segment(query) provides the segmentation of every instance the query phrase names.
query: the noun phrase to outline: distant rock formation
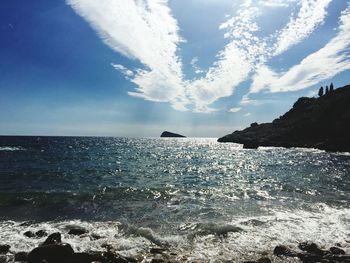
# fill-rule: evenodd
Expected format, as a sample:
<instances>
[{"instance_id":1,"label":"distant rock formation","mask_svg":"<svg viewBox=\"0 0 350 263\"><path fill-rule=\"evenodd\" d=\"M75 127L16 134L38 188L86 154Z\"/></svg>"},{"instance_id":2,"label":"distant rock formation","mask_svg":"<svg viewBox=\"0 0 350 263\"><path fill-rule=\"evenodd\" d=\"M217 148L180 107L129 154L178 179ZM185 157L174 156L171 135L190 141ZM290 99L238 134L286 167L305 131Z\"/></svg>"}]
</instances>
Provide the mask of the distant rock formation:
<instances>
[{"instance_id":1,"label":"distant rock formation","mask_svg":"<svg viewBox=\"0 0 350 263\"><path fill-rule=\"evenodd\" d=\"M220 142L231 142L243 144L245 148L256 148L260 146L293 147L299 147L316 148L329 151L345 151L350 152L350 85L344 86L318 98L311 98L303 97L298 99L291 110L271 123L266 123L260 124L254 123L249 127L241 131L236 131L217 140Z\"/></svg>"},{"instance_id":2,"label":"distant rock formation","mask_svg":"<svg viewBox=\"0 0 350 263\"><path fill-rule=\"evenodd\" d=\"M166 131L164 131L161 135L160 137L170 137L185 138L187 137L179 134L178 134Z\"/></svg>"}]
</instances>

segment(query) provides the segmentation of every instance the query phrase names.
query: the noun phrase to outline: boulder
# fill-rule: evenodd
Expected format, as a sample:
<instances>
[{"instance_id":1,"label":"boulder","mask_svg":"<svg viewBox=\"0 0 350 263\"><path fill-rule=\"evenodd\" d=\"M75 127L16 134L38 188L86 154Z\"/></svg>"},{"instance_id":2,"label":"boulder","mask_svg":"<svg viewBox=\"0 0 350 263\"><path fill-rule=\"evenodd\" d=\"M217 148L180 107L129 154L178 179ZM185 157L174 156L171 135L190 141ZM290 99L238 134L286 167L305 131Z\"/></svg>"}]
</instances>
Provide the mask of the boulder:
<instances>
[{"instance_id":1,"label":"boulder","mask_svg":"<svg viewBox=\"0 0 350 263\"><path fill-rule=\"evenodd\" d=\"M28 263L42 263L44 260L48 263L58 263L67 262L69 258L73 255L74 252L72 248L69 244L52 244L48 245L40 246L32 250L28 255Z\"/></svg>"},{"instance_id":2,"label":"boulder","mask_svg":"<svg viewBox=\"0 0 350 263\"><path fill-rule=\"evenodd\" d=\"M88 230L87 230L83 228L73 228L69 230L68 234L71 235L76 235L78 236L88 233Z\"/></svg>"},{"instance_id":3,"label":"boulder","mask_svg":"<svg viewBox=\"0 0 350 263\"><path fill-rule=\"evenodd\" d=\"M16 262L27 262L28 258L28 253L26 252L20 252L16 253L14 258Z\"/></svg>"},{"instance_id":4,"label":"boulder","mask_svg":"<svg viewBox=\"0 0 350 263\"><path fill-rule=\"evenodd\" d=\"M8 253L11 247L10 245L0 245L0 254L4 254Z\"/></svg>"},{"instance_id":5,"label":"boulder","mask_svg":"<svg viewBox=\"0 0 350 263\"><path fill-rule=\"evenodd\" d=\"M42 230L38 230L40 231L35 232L35 235L40 238L48 235L46 231Z\"/></svg>"},{"instance_id":6,"label":"boulder","mask_svg":"<svg viewBox=\"0 0 350 263\"><path fill-rule=\"evenodd\" d=\"M337 255L345 255L345 251L344 250L337 247L331 247L329 250L332 254Z\"/></svg>"},{"instance_id":7,"label":"boulder","mask_svg":"<svg viewBox=\"0 0 350 263\"><path fill-rule=\"evenodd\" d=\"M43 242L41 246L51 245L60 244L61 242L61 234L59 232L55 232L57 233L54 233L48 236L46 240Z\"/></svg>"},{"instance_id":8,"label":"boulder","mask_svg":"<svg viewBox=\"0 0 350 263\"><path fill-rule=\"evenodd\" d=\"M273 252L273 254L280 257L280 256L295 257L296 255L296 253L292 251L287 247L283 245L278 245L280 246L276 246Z\"/></svg>"},{"instance_id":9,"label":"boulder","mask_svg":"<svg viewBox=\"0 0 350 263\"><path fill-rule=\"evenodd\" d=\"M35 233L34 233L31 231L27 231L23 233L23 235L29 238L32 238L36 236Z\"/></svg>"},{"instance_id":10,"label":"boulder","mask_svg":"<svg viewBox=\"0 0 350 263\"><path fill-rule=\"evenodd\" d=\"M308 242L303 242L298 245L299 249L300 249L307 252L320 255L323 255L325 252L319 248L317 244Z\"/></svg>"}]
</instances>

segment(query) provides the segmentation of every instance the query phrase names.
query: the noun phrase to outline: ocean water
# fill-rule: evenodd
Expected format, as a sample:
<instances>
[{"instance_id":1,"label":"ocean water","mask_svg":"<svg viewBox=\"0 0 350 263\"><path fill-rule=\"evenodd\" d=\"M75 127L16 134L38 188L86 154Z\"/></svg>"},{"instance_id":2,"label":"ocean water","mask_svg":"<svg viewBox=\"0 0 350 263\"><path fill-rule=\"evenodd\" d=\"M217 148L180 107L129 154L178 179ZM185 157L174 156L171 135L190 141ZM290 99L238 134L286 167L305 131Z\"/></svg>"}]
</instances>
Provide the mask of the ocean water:
<instances>
[{"instance_id":1,"label":"ocean water","mask_svg":"<svg viewBox=\"0 0 350 263\"><path fill-rule=\"evenodd\" d=\"M84 137L0 137L0 243L10 244L13 251L29 251L45 239L27 238L22 234L26 231L45 230L50 233L60 231L65 241L71 244L76 251L102 250L101 245L108 244L124 255L131 256L146 254L150 247L158 246L167 247L176 254L177 259L187 261L218 261L252 259L265 255L271 256L274 246L283 244L295 247L301 241L313 241L326 248L339 243L348 253L350 249L350 153L329 153L314 149L293 148L289 149L279 148L242 149L242 145L217 143L215 139L169 139L163 138L145 139ZM66 230L73 226L82 226L90 233L82 237L69 236ZM91 237L96 234L102 237L96 240Z\"/></svg>"}]
</instances>

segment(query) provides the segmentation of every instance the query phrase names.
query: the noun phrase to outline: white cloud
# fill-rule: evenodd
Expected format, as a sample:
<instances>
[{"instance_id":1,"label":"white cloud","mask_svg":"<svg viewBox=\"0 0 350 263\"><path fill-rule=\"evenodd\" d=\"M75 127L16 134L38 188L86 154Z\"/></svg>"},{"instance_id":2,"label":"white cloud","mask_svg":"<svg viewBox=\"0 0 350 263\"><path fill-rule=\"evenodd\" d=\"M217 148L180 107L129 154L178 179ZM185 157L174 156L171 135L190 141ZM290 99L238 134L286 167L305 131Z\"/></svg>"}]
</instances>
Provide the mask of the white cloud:
<instances>
[{"instance_id":1,"label":"white cloud","mask_svg":"<svg viewBox=\"0 0 350 263\"><path fill-rule=\"evenodd\" d=\"M198 74L200 74L204 72L205 71L201 70L199 66L197 65L198 61L198 57L196 57L192 59L190 63L193 68L195 73Z\"/></svg>"},{"instance_id":2,"label":"white cloud","mask_svg":"<svg viewBox=\"0 0 350 263\"><path fill-rule=\"evenodd\" d=\"M298 0L259 0L259 4L263 6L270 7L289 7L290 3L296 2Z\"/></svg>"},{"instance_id":3,"label":"white cloud","mask_svg":"<svg viewBox=\"0 0 350 263\"><path fill-rule=\"evenodd\" d=\"M240 107L235 107L231 108L227 111L232 113L236 113L242 110L241 109Z\"/></svg>"},{"instance_id":4,"label":"white cloud","mask_svg":"<svg viewBox=\"0 0 350 263\"><path fill-rule=\"evenodd\" d=\"M113 67L118 71L120 72L127 77L131 77L134 76L134 72L133 72L122 65L113 63L111 63L112 67Z\"/></svg>"},{"instance_id":5,"label":"white cloud","mask_svg":"<svg viewBox=\"0 0 350 263\"><path fill-rule=\"evenodd\" d=\"M177 110L191 110L197 112L207 112L216 111L210 107L218 99L232 95L239 84L248 79L251 74L255 72L251 92L258 92L263 89L274 92L301 89L312 83L317 82L318 78L330 77L348 67L347 62L343 61L345 54L340 54L343 48L349 47L341 41L349 41L340 35L329 43L325 48L306 58L298 65L283 73L275 73L265 65L271 57L279 55L308 37L319 26L323 23L327 14L326 10L331 0L272 0L262 1L242 0L243 3L233 16L226 17L227 21L221 24L219 29L223 31L224 37L228 39L228 43L218 54L215 62L206 71L197 66L198 58L195 58L190 62L196 74L203 74L203 77L186 80L184 78L182 61L178 55L179 45L182 41L177 22L173 16L166 0L67 0L68 4L72 6L76 12L89 22L108 46L131 59L137 59L144 66L133 71L120 64L111 64L114 68L124 74L126 78L136 85L135 90L128 92L129 95L147 100L161 102L168 102ZM256 19L262 15L262 6L273 7L286 7L292 5L300 6L296 15L291 17L284 28L269 36L259 37L260 29ZM256 103L248 98L240 104L245 105Z\"/></svg>"},{"instance_id":6,"label":"white cloud","mask_svg":"<svg viewBox=\"0 0 350 263\"><path fill-rule=\"evenodd\" d=\"M280 73L276 73L266 66L262 66L258 69L256 74L253 78L253 83L250 90L252 93L256 93L262 90L267 90L271 92L283 92L301 90L333 77L339 73L350 69L350 6L342 14L340 21L339 31L335 37L329 41L329 43L319 50L303 59L299 64L294 66L287 71Z\"/></svg>"},{"instance_id":7,"label":"white cloud","mask_svg":"<svg viewBox=\"0 0 350 263\"><path fill-rule=\"evenodd\" d=\"M68 4L72 6L76 12L87 20L98 33L106 44L116 51L130 58L139 60L145 67L144 69L139 69L131 80L134 83L138 86L135 92L129 92L130 95L140 97L148 100L159 101L167 101L174 105L179 103L186 104L185 94L182 78L182 66L181 61L176 54L178 45L182 40L178 33L178 28L177 21L173 18L165 0L130 0L126 1L122 0L67 0ZM121 70L128 73L125 69Z\"/></svg>"},{"instance_id":8,"label":"white cloud","mask_svg":"<svg viewBox=\"0 0 350 263\"><path fill-rule=\"evenodd\" d=\"M277 32L278 38L274 48L274 55L278 55L284 52L294 45L300 42L311 34L317 27L323 23L327 13L326 9L332 0L300 0L300 9L296 17L292 17L287 25L281 30Z\"/></svg>"}]
</instances>

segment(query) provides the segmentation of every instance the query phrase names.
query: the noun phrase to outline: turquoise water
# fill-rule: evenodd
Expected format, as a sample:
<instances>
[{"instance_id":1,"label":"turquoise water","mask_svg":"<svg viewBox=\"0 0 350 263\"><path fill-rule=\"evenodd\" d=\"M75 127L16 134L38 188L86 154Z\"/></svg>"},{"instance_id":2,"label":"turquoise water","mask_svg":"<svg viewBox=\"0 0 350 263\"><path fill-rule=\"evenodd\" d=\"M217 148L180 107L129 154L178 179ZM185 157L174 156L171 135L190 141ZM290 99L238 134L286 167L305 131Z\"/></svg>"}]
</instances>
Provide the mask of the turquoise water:
<instances>
[{"instance_id":1,"label":"turquoise water","mask_svg":"<svg viewBox=\"0 0 350 263\"><path fill-rule=\"evenodd\" d=\"M244 149L238 144L220 144L214 139L142 139L74 137L0 137L0 241L8 236L14 236L11 241L18 250L30 250L38 241L26 239L20 234L27 229L63 230L69 225L82 225L94 232L103 233L105 239L85 242L72 240L78 250L98 248L101 242L115 242L118 249L126 254L139 253L153 244L170 246L194 259L233 258L258 252L263 254L272 249L275 244L286 243L294 245L299 241L311 240L327 246L342 243L347 249L350 232L350 153L328 153L313 149L260 148L256 150Z\"/></svg>"}]
</instances>

